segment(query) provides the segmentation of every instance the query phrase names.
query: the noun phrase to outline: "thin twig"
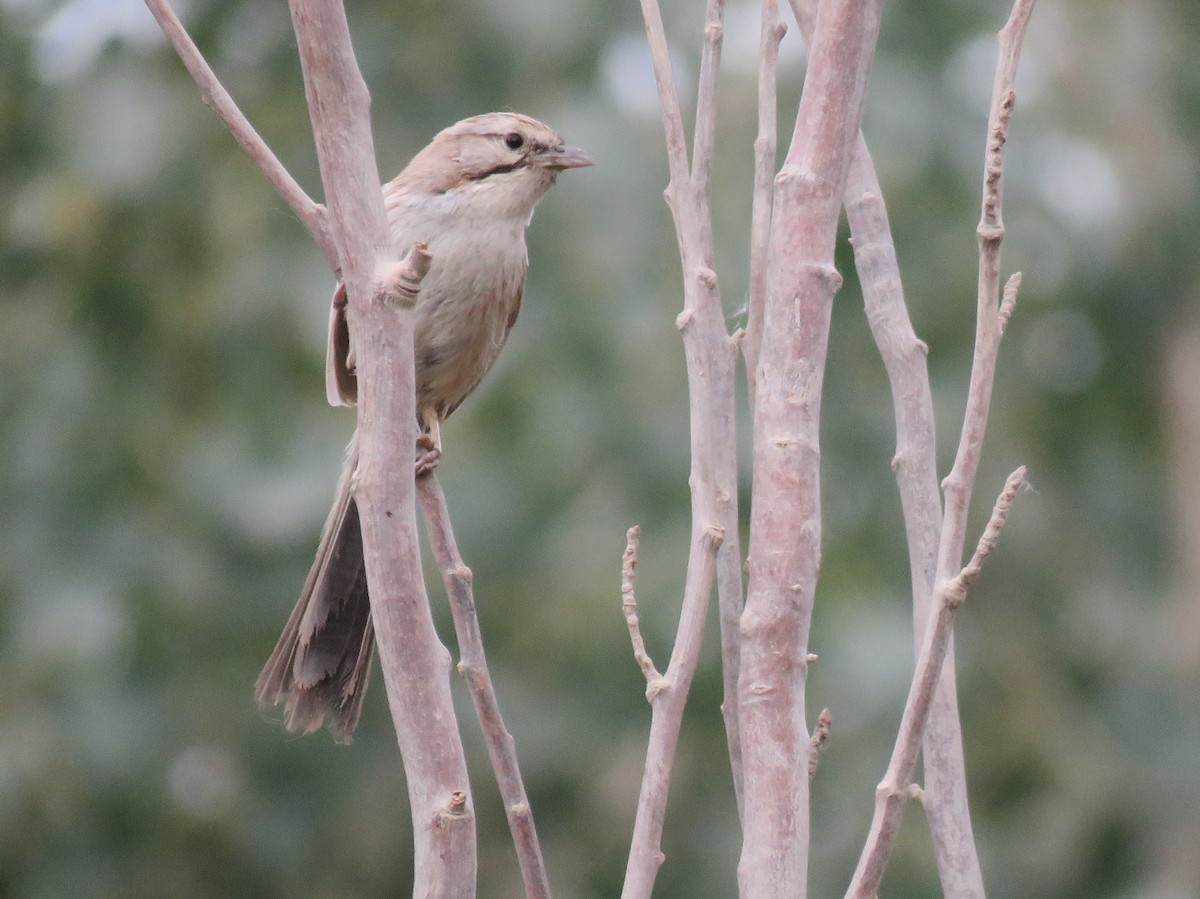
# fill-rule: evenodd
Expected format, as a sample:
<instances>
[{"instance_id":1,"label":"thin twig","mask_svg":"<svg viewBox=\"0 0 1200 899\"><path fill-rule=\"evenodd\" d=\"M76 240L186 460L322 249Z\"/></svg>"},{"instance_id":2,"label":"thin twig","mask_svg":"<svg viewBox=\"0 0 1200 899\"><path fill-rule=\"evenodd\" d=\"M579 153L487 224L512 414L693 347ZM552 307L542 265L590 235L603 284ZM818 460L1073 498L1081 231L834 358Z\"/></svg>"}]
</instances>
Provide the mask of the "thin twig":
<instances>
[{"instance_id":1,"label":"thin twig","mask_svg":"<svg viewBox=\"0 0 1200 899\"><path fill-rule=\"evenodd\" d=\"M718 552L716 576L722 656L723 694L721 710L724 719L736 805L741 818L743 782L737 682L740 663L740 618L744 603L743 562L740 549L734 389L738 340L728 335L715 273L710 186L710 177L714 153L717 106L716 93L724 27L725 0L707 0L690 177L690 203L677 204L676 221L685 273L694 271L684 292L689 327L681 327L688 366L692 432L693 534L699 534L715 523L724 536Z\"/></svg>"},{"instance_id":2,"label":"thin twig","mask_svg":"<svg viewBox=\"0 0 1200 899\"><path fill-rule=\"evenodd\" d=\"M1008 126L1015 103L1015 80L1021 45L1036 0L1016 0L1007 23L999 34L999 55L994 80L985 151L982 208L978 230L980 259L978 285L975 354L964 421L954 465L942 485L945 496L945 513L939 551L938 578L944 580L951 576L961 563L972 487L979 463L986 430L999 343L1002 332L1000 317L1000 251L1005 232L1002 215L1003 147L1007 139Z\"/></svg>"},{"instance_id":3,"label":"thin twig","mask_svg":"<svg viewBox=\"0 0 1200 899\"><path fill-rule=\"evenodd\" d=\"M754 144L754 182L752 199L746 333L741 344L746 366L750 407L754 408L757 374L767 283L768 244L773 204L773 184L777 146L777 74L779 47L788 27L780 17L777 0L762 0L758 84L758 132Z\"/></svg>"},{"instance_id":4,"label":"thin twig","mask_svg":"<svg viewBox=\"0 0 1200 899\"><path fill-rule=\"evenodd\" d=\"M931 602L934 611L929 623L914 673L896 741L886 775L876 790L876 805L870 832L846 896L850 899L870 899L876 895L898 831L905 803L911 796L910 785L920 751L924 729L949 645L956 613L966 598L968 590L980 573L984 561L994 548L1015 497L1025 482L1026 469L1023 465L1010 475L997 501L987 526L969 563L953 578L942 583Z\"/></svg>"},{"instance_id":5,"label":"thin twig","mask_svg":"<svg viewBox=\"0 0 1200 899\"><path fill-rule=\"evenodd\" d=\"M1009 280L1003 301L1000 295L1000 249L1004 234L1002 211L1003 150L1015 101L1015 81L1020 49L1036 0L1015 0L1008 20L998 35L999 56L996 66L987 127L980 222L978 226L979 260L975 346L967 401L955 461L943 484L944 512L939 542L936 582L941 583L952 577L961 564L970 502L985 437L1000 342L1015 303L1019 278ZM982 899L984 890L966 799L966 781L953 666L953 639L951 634L947 668L935 700L935 708L925 742L925 812L930 825L943 889L947 896Z\"/></svg>"},{"instance_id":6,"label":"thin twig","mask_svg":"<svg viewBox=\"0 0 1200 899\"><path fill-rule=\"evenodd\" d=\"M684 188L690 181L688 156L678 92L672 72L667 41L660 8L656 0L640 0L662 110L670 179L665 194L674 214L679 215L677 205L681 200L691 203L692 196L690 192L684 193Z\"/></svg>"},{"instance_id":7,"label":"thin twig","mask_svg":"<svg viewBox=\"0 0 1200 899\"><path fill-rule=\"evenodd\" d=\"M432 550L442 575L454 623L460 654L459 671L464 677L481 724L491 763L505 809L523 880L527 899L549 899L551 892L531 809L520 772L514 739L505 726L487 664L473 593L471 572L462 559L453 531L444 493L432 472L417 481L417 491Z\"/></svg>"},{"instance_id":8,"label":"thin twig","mask_svg":"<svg viewBox=\"0 0 1200 899\"><path fill-rule=\"evenodd\" d=\"M716 108L716 92L723 39L725 0L708 0L705 16L704 38L702 51L692 152L691 179L692 190L702 204L707 201L715 146Z\"/></svg>"},{"instance_id":9,"label":"thin twig","mask_svg":"<svg viewBox=\"0 0 1200 899\"><path fill-rule=\"evenodd\" d=\"M1012 315L1015 310L1022 278L1021 272L1017 272L1010 276L1005 285L998 315L1001 336L1002 336Z\"/></svg>"},{"instance_id":10,"label":"thin twig","mask_svg":"<svg viewBox=\"0 0 1200 899\"><path fill-rule=\"evenodd\" d=\"M625 897L648 897L663 857L660 848L667 797L682 718L702 639L707 606L715 579L719 597L726 694L723 703L735 789L741 794L740 740L737 725L737 625L743 601L738 519L734 385L736 344L727 333L714 264L708 190L716 112L715 93L723 27L724 0L708 0L697 110L694 162L689 166L680 107L658 0L642 0L641 5L661 103L670 177L665 194L674 219L684 275L684 308L675 321L682 335L689 386L692 516L692 529L682 605L673 651L659 690L651 691L652 715L647 754L624 885Z\"/></svg>"},{"instance_id":11,"label":"thin twig","mask_svg":"<svg viewBox=\"0 0 1200 899\"><path fill-rule=\"evenodd\" d=\"M146 4L200 89L203 101L221 117L236 140L258 166L264 176L297 215L320 247L332 270L340 271L340 263L336 242L330 229L326 207L313 201L289 173L237 106L194 43L167 0L145 0Z\"/></svg>"},{"instance_id":12,"label":"thin twig","mask_svg":"<svg viewBox=\"0 0 1200 899\"><path fill-rule=\"evenodd\" d=\"M658 870L665 858L660 848L663 823L672 770L678 742L680 721L698 659L708 598L714 580L717 555L723 536L719 529L713 528L701 536L695 548L701 555L700 563L689 566L675 644L666 673L656 681L648 681L647 696L653 710L645 765L638 803L638 810L621 899L649 899Z\"/></svg>"},{"instance_id":13,"label":"thin twig","mask_svg":"<svg viewBox=\"0 0 1200 899\"><path fill-rule=\"evenodd\" d=\"M632 643L635 660L644 674L647 684L647 700L651 702L662 686L663 679L646 650L644 640L640 631L640 624L637 612L637 602L635 590L635 569L640 538L640 527L634 526L627 531L627 543L622 562L622 608Z\"/></svg>"}]
</instances>

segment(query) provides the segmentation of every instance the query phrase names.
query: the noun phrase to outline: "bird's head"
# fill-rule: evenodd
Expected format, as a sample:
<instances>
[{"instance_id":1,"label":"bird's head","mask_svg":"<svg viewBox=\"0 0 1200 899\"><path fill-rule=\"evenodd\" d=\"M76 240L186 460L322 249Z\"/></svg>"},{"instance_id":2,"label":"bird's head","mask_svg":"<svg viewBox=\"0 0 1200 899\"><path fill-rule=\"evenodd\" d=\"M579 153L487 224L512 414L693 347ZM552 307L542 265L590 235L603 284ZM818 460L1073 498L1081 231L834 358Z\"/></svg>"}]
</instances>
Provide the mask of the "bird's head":
<instances>
[{"instance_id":1,"label":"bird's head","mask_svg":"<svg viewBox=\"0 0 1200 899\"><path fill-rule=\"evenodd\" d=\"M498 212L505 211L528 217L539 199L554 183L558 174L565 169L593 165L592 160L580 149L566 145L560 136L548 126L528 116L502 112L484 114L465 119L443 130L409 164L393 183L396 189L437 195L454 191L481 200Z\"/></svg>"}]
</instances>

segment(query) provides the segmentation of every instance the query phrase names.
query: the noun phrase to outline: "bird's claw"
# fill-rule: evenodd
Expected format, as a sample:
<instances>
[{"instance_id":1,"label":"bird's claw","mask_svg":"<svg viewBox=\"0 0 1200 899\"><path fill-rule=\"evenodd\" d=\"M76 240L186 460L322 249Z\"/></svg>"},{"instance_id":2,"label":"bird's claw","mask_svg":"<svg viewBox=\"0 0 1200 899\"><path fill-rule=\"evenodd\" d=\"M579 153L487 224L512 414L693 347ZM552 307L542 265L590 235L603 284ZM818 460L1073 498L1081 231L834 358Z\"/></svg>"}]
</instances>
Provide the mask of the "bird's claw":
<instances>
[{"instance_id":1,"label":"bird's claw","mask_svg":"<svg viewBox=\"0 0 1200 899\"><path fill-rule=\"evenodd\" d=\"M417 438L416 443L419 450L415 465L415 477L419 478L432 472L437 466L441 456L441 449L436 440L429 433L421 433Z\"/></svg>"}]
</instances>

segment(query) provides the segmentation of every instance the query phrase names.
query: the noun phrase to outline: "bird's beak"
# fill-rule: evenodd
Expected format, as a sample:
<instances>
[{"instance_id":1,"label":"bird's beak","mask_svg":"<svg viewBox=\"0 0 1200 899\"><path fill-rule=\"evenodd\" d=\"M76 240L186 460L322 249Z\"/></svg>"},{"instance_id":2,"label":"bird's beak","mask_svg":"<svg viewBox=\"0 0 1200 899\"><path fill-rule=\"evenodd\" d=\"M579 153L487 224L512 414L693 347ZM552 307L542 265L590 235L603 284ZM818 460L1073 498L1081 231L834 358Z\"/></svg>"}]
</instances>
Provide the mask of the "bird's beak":
<instances>
[{"instance_id":1,"label":"bird's beak","mask_svg":"<svg viewBox=\"0 0 1200 899\"><path fill-rule=\"evenodd\" d=\"M538 156L538 162L546 167L558 170L571 168L591 166L595 163L582 149L569 146L562 145L548 150Z\"/></svg>"}]
</instances>

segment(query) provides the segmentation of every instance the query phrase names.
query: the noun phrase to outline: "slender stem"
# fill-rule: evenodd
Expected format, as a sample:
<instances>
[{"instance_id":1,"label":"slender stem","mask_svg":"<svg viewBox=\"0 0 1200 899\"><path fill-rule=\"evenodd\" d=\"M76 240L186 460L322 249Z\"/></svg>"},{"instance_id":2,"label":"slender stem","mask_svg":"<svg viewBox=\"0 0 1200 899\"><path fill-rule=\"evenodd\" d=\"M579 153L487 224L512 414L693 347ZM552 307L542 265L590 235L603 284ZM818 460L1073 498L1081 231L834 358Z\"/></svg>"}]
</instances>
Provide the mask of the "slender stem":
<instances>
[{"instance_id":1,"label":"slender stem","mask_svg":"<svg viewBox=\"0 0 1200 899\"><path fill-rule=\"evenodd\" d=\"M758 132L754 144L755 165L751 217L751 228L746 332L741 344L746 366L751 410L755 404L757 373L767 286L768 245L773 204L773 184L777 146L777 72L779 47L787 28L780 17L777 0L762 0L758 81Z\"/></svg>"},{"instance_id":2,"label":"slender stem","mask_svg":"<svg viewBox=\"0 0 1200 899\"><path fill-rule=\"evenodd\" d=\"M926 630L887 773L876 791L876 807L870 831L853 878L846 894L847 899L869 899L876 896L897 835L906 800L911 797L910 785L920 751L925 727L950 643L956 613L966 598L968 590L980 573L984 561L994 548L1015 497L1025 482L1026 471L1023 465L1010 475L997 501L988 524L969 563L952 579L943 582L929 603L934 611Z\"/></svg>"},{"instance_id":3,"label":"slender stem","mask_svg":"<svg viewBox=\"0 0 1200 899\"><path fill-rule=\"evenodd\" d=\"M725 0L707 0L699 80L691 169L691 187L699 203L707 203L715 145L716 113L716 93L723 38Z\"/></svg>"},{"instance_id":4,"label":"slender stem","mask_svg":"<svg viewBox=\"0 0 1200 899\"><path fill-rule=\"evenodd\" d=\"M454 623L460 654L459 671L464 677L477 712L513 839L527 899L549 899L551 892L530 805L519 768L514 739L505 726L492 680L489 673L473 593L471 571L465 564L458 549L444 494L435 476L431 473L418 480L418 495L432 550L442 575Z\"/></svg>"},{"instance_id":5,"label":"slender stem","mask_svg":"<svg viewBox=\"0 0 1200 899\"><path fill-rule=\"evenodd\" d=\"M326 208L312 200L285 168L238 107L201 54L167 0L145 0L148 7L200 89L203 101L221 117L236 140L257 165L264 176L301 220L321 249L330 267L336 272L340 267L337 245L330 227Z\"/></svg>"},{"instance_id":6,"label":"slender stem","mask_svg":"<svg viewBox=\"0 0 1200 899\"><path fill-rule=\"evenodd\" d=\"M725 0L707 0L690 181L691 203L677 204L676 219L685 270L695 269L691 289L685 288L685 307L700 320L699 328L681 328L688 362L690 396L692 400L693 496L694 535L707 527L713 515L724 536L718 551L716 574L722 656L723 694L721 709L724 718L735 797L740 818L743 799L743 777L737 682L740 665L740 618L744 605L743 561L740 548L734 389L736 344L728 336L714 269L714 245L710 191L710 178L715 146L717 80L724 27ZM678 217L686 209L686 222Z\"/></svg>"},{"instance_id":7,"label":"slender stem","mask_svg":"<svg viewBox=\"0 0 1200 899\"><path fill-rule=\"evenodd\" d=\"M738 869L741 896L805 896L809 845L809 739L805 711L807 643L820 559L821 524L819 439L821 399L832 299L842 280L834 267L834 247L842 193L854 138L859 128L882 11L882 0L825 0L820 5L805 84L788 155L776 181L754 415L754 479L750 528L749 584L743 616L739 688L745 784L743 847Z\"/></svg>"},{"instance_id":8,"label":"slender stem","mask_svg":"<svg viewBox=\"0 0 1200 899\"><path fill-rule=\"evenodd\" d=\"M999 34L999 53L990 108L985 152L981 218L977 229L980 255L977 302L976 348L963 427L953 467L943 483L945 498L945 516L940 543L938 577L944 579L952 575L961 561L972 487L979 464L987 422L1001 334L1000 251L1005 232L1002 215L1003 148L1015 102L1015 79L1021 46L1036 0L1016 0L1009 18Z\"/></svg>"},{"instance_id":9,"label":"slender stem","mask_svg":"<svg viewBox=\"0 0 1200 899\"><path fill-rule=\"evenodd\" d=\"M692 533L680 618L675 644L661 690L653 694L651 729L623 896L649 896L661 861L662 826L680 725L701 642L707 605L715 579L721 604L722 644L727 674L725 711L735 789L740 788L740 760L736 713L729 672L736 671L736 623L742 603L742 578L738 535L734 382L736 345L726 330L714 265L708 191L715 124L715 92L723 26L724 0L709 0L697 107L695 160L690 168L677 89L672 72L658 0L642 0L641 6L660 96L670 175L666 196L674 219L684 274L684 307L676 322L682 336L688 373L691 453Z\"/></svg>"},{"instance_id":10,"label":"slender stem","mask_svg":"<svg viewBox=\"0 0 1200 899\"><path fill-rule=\"evenodd\" d=\"M634 831L621 899L650 899L658 870L665 858L660 847L671 775L679 736L679 726L699 654L708 598L714 582L717 552L722 539L720 531L714 528L693 544L675 644L666 673L662 677L639 661L647 677L647 698L652 707L651 727Z\"/></svg>"},{"instance_id":11,"label":"slender stem","mask_svg":"<svg viewBox=\"0 0 1200 899\"><path fill-rule=\"evenodd\" d=\"M989 114L984 170L982 209L978 232L980 252L975 351L962 429L953 467L943 483L945 513L939 542L937 583L952 576L961 561L972 491L982 454L1001 336L1014 307L1020 278L1010 279L1003 301L1000 294L1000 249L1004 234L1002 215L1003 147L1015 101L1015 79L1020 49L1036 0L1016 0L1007 23L999 33L999 53ZM935 700L935 711L925 741L925 810L933 835L943 891L953 899L983 899L984 889L966 803L965 780L953 664L953 644L951 636L949 665Z\"/></svg>"},{"instance_id":12,"label":"slender stem","mask_svg":"<svg viewBox=\"0 0 1200 899\"><path fill-rule=\"evenodd\" d=\"M640 543L640 527L634 526L627 530L627 543L622 562L622 609L630 636L635 660L642 671L647 683L647 700L651 702L663 685L664 679L655 666L646 649L644 639L641 633L635 587L635 571Z\"/></svg>"}]
</instances>

